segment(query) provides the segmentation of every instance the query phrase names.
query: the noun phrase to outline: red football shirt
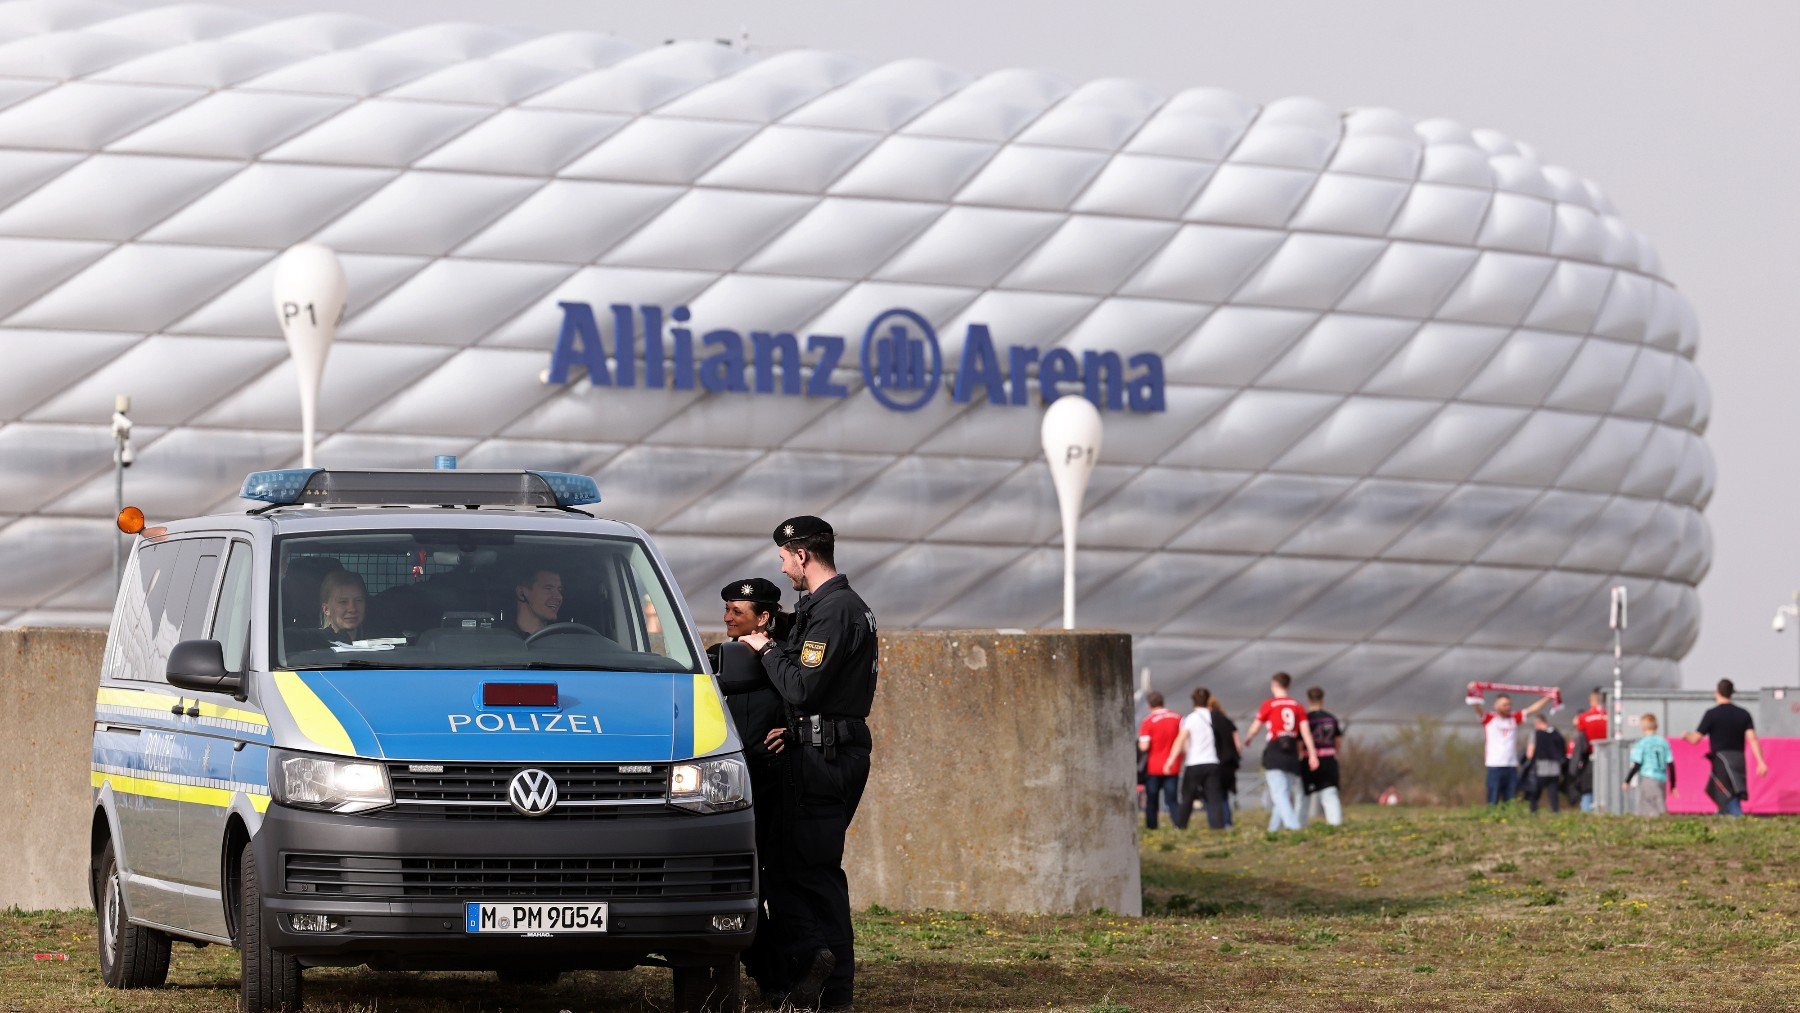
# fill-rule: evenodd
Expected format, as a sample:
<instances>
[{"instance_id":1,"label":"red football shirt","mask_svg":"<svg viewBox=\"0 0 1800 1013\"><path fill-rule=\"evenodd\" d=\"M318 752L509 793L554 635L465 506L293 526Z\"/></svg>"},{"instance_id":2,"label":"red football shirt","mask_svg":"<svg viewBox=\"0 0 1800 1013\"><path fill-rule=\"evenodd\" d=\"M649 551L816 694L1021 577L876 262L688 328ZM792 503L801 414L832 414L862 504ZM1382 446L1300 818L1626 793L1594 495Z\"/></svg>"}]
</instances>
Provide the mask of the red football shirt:
<instances>
[{"instance_id":1,"label":"red football shirt","mask_svg":"<svg viewBox=\"0 0 1800 1013\"><path fill-rule=\"evenodd\" d=\"M1604 740L1608 737L1608 718L1604 708L1595 707L1581 713L1575 720L1575 727L1592 742Z\"/></svg>"},{"instance_id":2,"label":"red football shirt","mask_svg":"<svg viewBox=\"0 0 1800 1013\"><path fill-rule=\"evenodd\" d=\"M1140 737L1149 737L1147 773L1158 776L1163 775L1169 756L1169 751L1180 731L1181 717L1171 710L1165 708L1151 711L1140 726ZM1181 757L1177 757L1178 768Z\"/></svg>"},{"instance_id":3,"label":"red football shirt","mask_svg":"<svg viewBox=\"0 0 1800 1013\"><path fill-rule=\"evenodd\" d=\"M1263 702L1257 714L1257 720L1268 725L1270 729L1269 736L1274 738L1286 735L1299 735L1299 726L1306 721L1306 714L1303 706L1292 697L1273 697Z\"/></svg>"}]
</instances>

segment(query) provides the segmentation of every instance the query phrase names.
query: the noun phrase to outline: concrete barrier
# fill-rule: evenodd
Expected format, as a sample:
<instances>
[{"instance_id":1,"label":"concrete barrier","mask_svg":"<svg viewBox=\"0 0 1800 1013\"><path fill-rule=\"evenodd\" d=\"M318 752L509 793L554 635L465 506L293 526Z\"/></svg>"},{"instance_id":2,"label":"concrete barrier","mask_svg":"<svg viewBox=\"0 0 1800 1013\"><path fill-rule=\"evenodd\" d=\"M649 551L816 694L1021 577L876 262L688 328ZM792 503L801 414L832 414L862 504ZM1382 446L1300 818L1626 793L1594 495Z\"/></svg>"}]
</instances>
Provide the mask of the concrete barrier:
<instances>
[{"instance_id":1,"label":"concrete barrier","mask_svg":"<svg viewBox=\"0 0 1800 1013\"><path fill-rule=\"evenodd\" d=\"M874 741L870 786L850 832L845 861L854 903L900 909L1066 913L1105 908L1125 915L1142 913L1134 795L1135 763L1130 636L1095 632L962 630L889 634L882 637L880 684L871 724Z\"/></svg>"},{"instance_id":2,"label":"concrete barrier","mask_svg":"<svg viewBox=\"0 0 1800 1013\"><path fill-rule=\"evenodd\" d=\"M1062 913L1102 908L1137 915L1141 904L1133 793L1134 763L1130 638L1125 634L987 631L884 633L880 689L871 723L875 740L870 785L851 833L845 860L855 902L896 908ZM0 630L0 803L7 815L0 826L0 907L73 908L89 904L84 880L89 820L92 711L105 631L50 629Z\"/></svg>"},{"instance_id":3,"label":"concrete barrier","mask_svg":"<svg viewBox=\"0 0 1800 1013\"><path fill-rule=\"evenodd\" d=\"M0 822L0 905L29 909L63 909L90 905L85 879L92 796L90 778L94 704L105 640L102 629L0 629L0 807L6 815Z\"/></svg>"}]
</instances>

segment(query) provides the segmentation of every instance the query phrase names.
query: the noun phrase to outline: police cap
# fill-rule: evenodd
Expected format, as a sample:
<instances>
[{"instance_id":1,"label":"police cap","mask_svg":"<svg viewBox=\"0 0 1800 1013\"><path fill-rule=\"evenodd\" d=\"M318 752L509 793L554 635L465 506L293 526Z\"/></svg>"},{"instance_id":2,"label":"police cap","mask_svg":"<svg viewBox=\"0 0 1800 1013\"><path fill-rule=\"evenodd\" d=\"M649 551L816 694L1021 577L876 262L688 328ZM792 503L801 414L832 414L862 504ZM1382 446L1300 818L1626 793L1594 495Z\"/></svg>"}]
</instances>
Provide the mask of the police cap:
<instances>
[{"instance_id":1,"label":"police cap","mask_svg":"<svg viewBox=\"0 0 1800 1013\"><path fill-rule=\"evenodd\" d=\"M793 540L821 535L829 536L834 534L832 527L825 521L815 516L805 515L790 518L776 527L772 537L777 546L785 545Z\"/></svg>"},{"instance_id":2,"label":"police cap","mask_svg":"<svg viewBox=\"0 0 1800 1013\"><path fill-rule=\"evenodd\" d=\"M778 586L770 580L759 577L753 577L734 582L721 589L721 598L725 601L746 601L770 606L779 607L781 600L781 592Z\"/></svg>"}]
</instances>

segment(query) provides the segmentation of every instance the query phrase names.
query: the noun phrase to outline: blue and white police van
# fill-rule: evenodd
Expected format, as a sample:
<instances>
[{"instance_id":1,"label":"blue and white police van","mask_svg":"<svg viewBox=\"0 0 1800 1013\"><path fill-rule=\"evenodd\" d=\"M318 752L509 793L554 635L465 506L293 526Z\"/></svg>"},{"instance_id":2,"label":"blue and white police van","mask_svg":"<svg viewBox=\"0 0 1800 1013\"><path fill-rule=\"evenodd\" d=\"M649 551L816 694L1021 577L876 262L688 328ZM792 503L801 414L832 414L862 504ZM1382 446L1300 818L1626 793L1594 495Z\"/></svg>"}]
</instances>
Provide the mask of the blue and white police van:
<instances>
[{"instance_id":1,"label":"blue and white police van","mask_svg":"<svg viewBox=\"0 0 1800 1013\"><path fill-rule=\"evenodd\" d=\"M104 981L122 989L163 985L173 940L240 948L243 1010L298 1009L305 967L495 971L503 981L544 985L569 970L671 966L678 1008L738 1008L737 956L755 933L756 863L749 783L740 745L685 603L656 547L641 528L584 513L600 496L591 478L547 472L301 470L251 474L241 495L265 505L241 515L195 518L141 530L122 580L97 692L92 758L91 880Z\"/></svg>"}]
</instances>

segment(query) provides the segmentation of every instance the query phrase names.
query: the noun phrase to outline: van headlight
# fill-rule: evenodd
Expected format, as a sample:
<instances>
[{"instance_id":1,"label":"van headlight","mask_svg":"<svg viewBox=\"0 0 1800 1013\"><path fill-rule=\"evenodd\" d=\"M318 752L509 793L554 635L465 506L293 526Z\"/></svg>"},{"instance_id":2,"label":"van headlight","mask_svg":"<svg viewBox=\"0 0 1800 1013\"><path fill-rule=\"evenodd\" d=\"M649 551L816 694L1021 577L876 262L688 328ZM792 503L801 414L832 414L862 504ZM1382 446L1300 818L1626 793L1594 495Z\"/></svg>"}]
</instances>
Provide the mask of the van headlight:
<instances>
[{"instance_id":1,"label":"van headlight","mask_svg":"<svg viewBox=\"0 0 1800 1013\"><path fill-rule=\"evenodd\" d=\"M394 801L385 766L381 764L270 750L270 784L273 801L286 806L342 813L354 813L389 806Z\"/></svg>"},{"instance_id":2,"label":"van headlight","mask_svg":"<svg viewBox=\"0 0 1800 1013\"><path fill-rule=\"evenodd\" d=\"M739 754L679 764L671 767L668 801L673 805L701 813L716 813L733 811L749 806L751 801L747 766Z\"/></svg>"}]
</instances>

